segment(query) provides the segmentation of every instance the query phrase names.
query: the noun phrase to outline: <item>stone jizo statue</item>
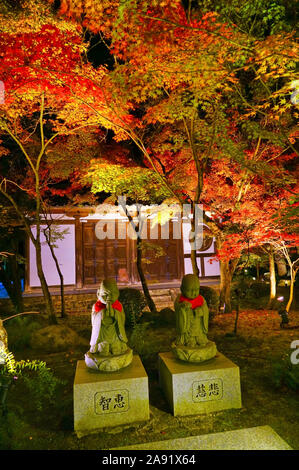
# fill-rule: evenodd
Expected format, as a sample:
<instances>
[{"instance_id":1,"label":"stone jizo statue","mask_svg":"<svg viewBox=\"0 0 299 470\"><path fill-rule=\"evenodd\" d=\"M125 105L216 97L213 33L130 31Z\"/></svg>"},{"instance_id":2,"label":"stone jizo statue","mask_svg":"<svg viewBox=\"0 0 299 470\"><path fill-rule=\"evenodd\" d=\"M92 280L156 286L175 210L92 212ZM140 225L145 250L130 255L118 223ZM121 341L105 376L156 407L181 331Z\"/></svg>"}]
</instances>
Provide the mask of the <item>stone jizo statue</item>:
<instances>
[{"instance_id":1,"label":"stone jizo statue","mask_svg":"<svg viewBox=\"0 0 299 470\"><path fill-rule=\"evenodd\" d=\"M183 277L181 285L181 294L176 298L174 306L175 310L177 337L172 347L174 355L179 359L190 362L202 362L215 357L217 350L215 343L207 339L209 319L209 310L205 299L200 294L200 283L198 277L193 274L188 274Z\"/></svg>"},{"instance_id":2,"label":"stone jizo statue","mask_svg":"<svg viewBox=\"0 0 299 470\"><path fill-rule=\"evenodd\" d=\"M133 356L133 351L127 345L127 338L125 330L125 314L122 305L118 300L119 295L119 291L115 280L104 279L97 292L97 301L92 308L91 318L92 330L90 344L90 349L85 355L85 362L88 367L103 371L115 371L127 366L132 362Z\"/></svg>"}]
</instances>

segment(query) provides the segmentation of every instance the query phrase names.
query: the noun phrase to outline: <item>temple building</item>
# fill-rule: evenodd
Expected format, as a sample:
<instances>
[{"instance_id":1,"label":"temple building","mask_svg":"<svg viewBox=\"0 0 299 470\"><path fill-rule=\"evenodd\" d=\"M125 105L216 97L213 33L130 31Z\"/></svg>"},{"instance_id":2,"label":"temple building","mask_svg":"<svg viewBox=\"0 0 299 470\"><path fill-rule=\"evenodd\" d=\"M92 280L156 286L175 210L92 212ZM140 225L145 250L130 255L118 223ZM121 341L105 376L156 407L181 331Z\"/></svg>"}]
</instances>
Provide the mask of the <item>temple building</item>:
<instances>
[{"instance_id":1,"label":"temple building","mask_svg":"<svg viewBox=\"0 0 299 470\"><path fill-rule=\"evenodd\" d=\"M95 290L103 278L114 278L120 286L140 287L140 283L136 263L136 241L128 218L118 206L110 206L109 210L100 212L95 208L52 208L50 216L51 230L62 235L55 243L55 253L64 278L66 292L80 293ZM173 218L165 225L157 225L153 228L151 222L151 216L147 216L143 229L143 237L146 241L148 250L145 254L143 265L147 281L151 289L178 286L183 275L193 272L190 258L191 248L189 240L190 222L183 219ZM215 242L207 227L202 225L203 236L202 245L197 252L197 260L202 284L213 284L218 283L220 273L219 268L219 262L215 258ZM25 279L25 294L33 294L40 291L40 282L37 274L35 252L32 242L28 239L26 248L27 256ZM52 291L58 290L60 281L56 266L50 250L42 232L42 260L47 282Z\"/></svg>"}]
</instances>

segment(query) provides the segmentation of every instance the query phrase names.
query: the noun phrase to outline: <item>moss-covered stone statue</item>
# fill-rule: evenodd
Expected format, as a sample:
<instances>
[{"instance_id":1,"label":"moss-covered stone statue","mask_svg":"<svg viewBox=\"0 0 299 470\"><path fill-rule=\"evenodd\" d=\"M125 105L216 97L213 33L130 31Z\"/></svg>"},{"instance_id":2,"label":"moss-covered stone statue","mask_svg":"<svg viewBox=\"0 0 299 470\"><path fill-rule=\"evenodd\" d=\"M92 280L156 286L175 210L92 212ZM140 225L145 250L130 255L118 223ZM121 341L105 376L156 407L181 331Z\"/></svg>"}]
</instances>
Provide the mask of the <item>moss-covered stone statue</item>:
<instances>
[{"instance_id":1,"label":"moss-covered stone statue","mask_svg":"<svg viewBox=\"0 0 299 470\"><path fill-rule=\"evenodd\" d=\"M173 353L177 359L189 362L198 363L214 358L217 352L216 344L207 338L209 318L209 312L207 304L204 298L199 294L200 290L200 283L198 277L193 274L188 274L183 277L181 285L181 293L176 299L174 304L176 321L177 337L172 346Z\"/></svg>"},{"instance_id":2,"label":"moss-covered stone statue","mask_svg":"<svg viewBox=\"0 0 299 470\"><path fill-rule=\"evenodd\" d=\"M115 280L105 279L101 284L97 292L97 302L93 305L91 316L92 330L90 344L90 349L85 355L85 362L87 367L101 371L115 371L123 368L127 366L132 362L133 356L133 352L127 345L127 338L125 330L125 316L122 304L118 301L119 291Z\"/></svg>"}]
</instances>

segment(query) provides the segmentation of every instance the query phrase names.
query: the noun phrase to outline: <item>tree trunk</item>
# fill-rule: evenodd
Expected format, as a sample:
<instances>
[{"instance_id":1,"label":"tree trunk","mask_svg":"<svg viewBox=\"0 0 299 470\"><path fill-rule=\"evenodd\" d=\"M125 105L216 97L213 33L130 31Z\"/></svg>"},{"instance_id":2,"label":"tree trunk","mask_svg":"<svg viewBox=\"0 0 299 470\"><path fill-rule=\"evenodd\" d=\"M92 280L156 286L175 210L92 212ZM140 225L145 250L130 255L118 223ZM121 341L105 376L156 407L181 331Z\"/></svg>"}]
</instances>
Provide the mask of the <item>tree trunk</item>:
<instances>
[{"instance_id":1,"label":"tree trunk","mask_svg":"<svg viewBox=\"0 0 299 470\"><path fill-rule=\"evenodd\" d=\"M41 286L43 293L46 306L46 310L49 320L51 324L57 324L57 322L51 296L50 293L44 274L42 264L41 250L41 246L39 242L36 241L35 244L36 258L37 272L40 280Z\"/></svg>"},{"instance_id":2,"label":"tree trunk","mask_svg":"<svg viewBox=\"0 0 299 470\"><path fill-rule=\"evenodd\" d=\"M286 307L286 311L289 312L290 309L293 301L294 295L294 290L295 278L295 274L296 274L292 268L291 269L291 277L290 284L289 299Z\"/></svg>"},{"instance_id":3,"label":"tree trunk","mask_svg":"<svg viewBox=\"0 0 299 470\"><path fill-rule=\"evenodd\" d=\"M62 275L61 273L60 281L60 285L61 303L61 317L64 318L66 317L65 303L64 290L64 280Z\"/></svg>"},{"instance_id":4,"label":"tree trunk","mask_svg":"<svg viewBox=\"0 0 299 470\"><path fill-rule=\"evenodd\" d=\"M220 260L220 298L219 309L221 313L232 313L231 293L231 289L232 279L240 258L234 258L230 260ZM221 252L222 242L221 235L216 238L216 245L217 251Z\"/></svg>"},{"instance_id":5,"label":"tree trunk","mask_svg":"<svg viewBox=\"0 0 299 470\"><path fill-rule=\"evenodd\" d=\"M58 273L60 280L60 287L61 305L61 318L65 318L66 316L65 305L64 286L64 279L57 260L56 255L54 259Z\"/></svg>"},{"instance_id":6,"label":"tree trunk","mask_svg":"<svg viewBox=\"0 0 299 470\"><path fill-rule=\"evenodd\" d=\"M147 283L144 273L142 263L142 241L138 236L137 239L136 245L137 249L137 268L140 279L145 297L146 300L151 313L157 313L157 310L154 302L150 294Z\"/></svg>"},{"instance_id":7,"label":"tree trunk","mask_svg":"<svg viewBox=\"0 0 299 470\"><path fill-rule=\"evenodd\" d=\"M258 260L256 263L256 276L258 281L260 281L260 263Z\"/></svg>"},{"instance_id":8,"label":"tree trunk","mask_svg":"<svg viewBox=\"0 0 299 470\"><path fill-rule=\"evenodd\" d=\"M51 252L52 257L55 263L56 267L60 280L60 285L61 305L61 318L65 318L66 316L65 306L64 287L64 278L60 268L59 263L54 250L53 246L51 242L50 231L50 227L49 229L49 236L44 232L46 240Z\"/></svg>"},{"instance_id":9,"label":"tree trunk","mask_svg":"<svg viewBox=\"0 0 299 470\"><path fill-rule=\"evenodd\" d=\"M193 215L191 222L191 229L189 235L189 240L191 248L191 252L190 254L192 267L193 273L194 274L198 277L200 276L200 274L197 262L197 252L192 245L193 244L195 243L195 216Z\"/></svg>"},{"instance_id":10,"label":"tree trunk","mask_svg":"<svg viewBox=\"0 0 299 470\"><path fill-rule=\"evenodd\" d=\"M287 267L285 259L284 260L282 256L276 256L275 258L278 274L281 278L282 277L287 275Z\"/></svg>"},{"instance_id":11,"label":"tree trunk","mask_svg":"<svg viewBox=\"0 0 299 470\"><path fill-rule=\"evenodd\" d=\"M197 255L196 250L191 250L191 259L193 274L195 274L198 278L200 274L197 262Z\"/></svg>"},{"instance_id":12,"label":"tree trunk","mask_svg":"<svg viewBox=\"0 0 299 470\"><path fill-rule=\"evenodd\" d=\"M276 284L275 267L275 263L273 251L272 247L270 245L269 258L269 262L270 282L270 295L268 303L268 308L272 308L274 304L276 297Z\"/></svg>"},{"instance_id":13,"label":"tree trunk","mask_svg":"<svg viewBox=\"0 0 299 470\"><path fill-rule=\"evenodd\" d=\"M236 313L234 329L234 334L237 335L238 322L240 309L240 300L238 295L236 309Z\"/></svg>"},{"instance_id":14,"label":"tree trunk","mask_svg":"<svg viewBox=\"0 0 299 470\"><path fill-rule=\"evenodd\" d=\"M231 300L231 292L232 274L230 268L229 261L221 261L220 264L220 309L222 309L223 313L231 313L232 309Z\"/></svg>"},{"instance_id":15,"label":"tree trunk","mask_svg":"<svg viewBox=\"0 0 299 470\"><path fill-rule=\"evenodd\" d=\"M148 306L151 312L152 313L156 314L157 310L154 302L150 294L145 276L144 274L142 262L142 240L139 235L140 231L140 223L135 224L133 218L128 211L125 204L120 201L122 207L127 216L127 217L137 236L136 241L137 259L136 261L137 269L142 286L144 295ZM137 214L139 220L139 208Z\"/></svg>"}]
</instances>

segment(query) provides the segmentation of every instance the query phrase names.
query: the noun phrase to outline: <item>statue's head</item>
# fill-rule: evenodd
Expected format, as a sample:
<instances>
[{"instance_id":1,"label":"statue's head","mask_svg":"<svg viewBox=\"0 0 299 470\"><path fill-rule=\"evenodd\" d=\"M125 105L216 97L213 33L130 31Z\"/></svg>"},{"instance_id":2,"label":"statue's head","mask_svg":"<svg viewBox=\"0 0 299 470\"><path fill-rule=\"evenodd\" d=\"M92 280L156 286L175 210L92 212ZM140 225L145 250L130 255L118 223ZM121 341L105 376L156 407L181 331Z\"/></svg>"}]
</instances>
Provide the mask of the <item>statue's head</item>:
<instances>
[{"instance_id":1,"label":"statue's head","mask_svg":"<svg viewBox=\"0 0 299 470\"><path fill-rule=\"evenodd\" d=\"M119 290L117 286L116 281L113 279L104 279L101 284L97 292L97 297L101 302L105 304L114 302L118 299L119 295Z\"/></svg>"},{"instance_id":2,"label":"statue's head","mask_svg":"<svg viewBox=\"0 0 299 470\"><path fill-rule=\"evenodd\" d=\"M200 283L198 277L194 274L186 274L188 275L184 275L182 280L181 287L181 291L184 296L189 299L193 299L197 297L199 295L200 287Z\"/></svg>"}]
</instances>

